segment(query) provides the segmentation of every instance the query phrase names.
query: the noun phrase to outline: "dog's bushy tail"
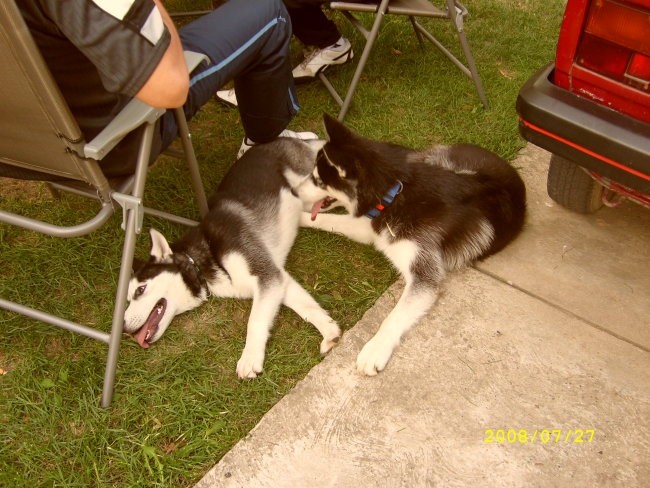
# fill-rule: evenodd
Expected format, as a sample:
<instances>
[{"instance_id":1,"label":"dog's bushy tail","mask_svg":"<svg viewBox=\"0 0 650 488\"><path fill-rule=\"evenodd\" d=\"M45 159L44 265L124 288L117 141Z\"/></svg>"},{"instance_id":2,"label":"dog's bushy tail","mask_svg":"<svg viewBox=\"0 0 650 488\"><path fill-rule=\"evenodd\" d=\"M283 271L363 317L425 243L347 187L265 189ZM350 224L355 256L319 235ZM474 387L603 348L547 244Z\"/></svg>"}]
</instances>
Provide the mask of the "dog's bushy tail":
<instances>
[{"instance_id":1,"label":"dog's bushy tail","mask_svg":"<svg viewBox=\"0 0 650 488\"><path fill-rule=\"evenodd\" d=\"M525 222L526 204L526 191L525 184L516 170L506 161L494 153L484 148L469 144L461 144L449 147L447 159L456 169L474 173L481 189L477 203L483 214L488 219L494 230L494 236L491 244L482 257L486 257L499 251L512 241L521 231Z\"/></svg>"}]
</instances>

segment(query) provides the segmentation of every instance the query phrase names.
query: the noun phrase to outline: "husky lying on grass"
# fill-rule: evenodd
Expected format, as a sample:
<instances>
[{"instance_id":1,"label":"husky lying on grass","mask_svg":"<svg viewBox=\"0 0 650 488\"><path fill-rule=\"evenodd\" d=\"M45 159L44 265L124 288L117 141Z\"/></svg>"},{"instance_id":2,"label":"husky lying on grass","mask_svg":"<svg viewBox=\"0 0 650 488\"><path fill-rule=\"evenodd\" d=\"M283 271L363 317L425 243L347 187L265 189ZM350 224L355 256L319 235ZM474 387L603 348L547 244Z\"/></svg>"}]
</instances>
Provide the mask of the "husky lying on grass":
<instances>
[{"instance_id":1,"label":"husky lying on grass","mask_svg":"<svg viewBox=\"0 0 650 488\"><path fill-rule=\"evenodd\" d=\"M140 346L146 348L161 337L175 316L201 305L209 296L222 297L253 298L253 303L248 322L245 347L236 368L239 378L253 378L262 372L267 339L280 305L284 304L314 325L323 336L319 351L326 353L339 341L340 328L308 293L283 268L297 233L303 205L297 194L300 184L313 185L311 178L316 153L313 144L320 145L319 141L305 142L294 139L281 138L271 143L253 147L234 164L219 186L210 203L210 212L198 225L171 246L159 232L151 230L151 258L139 266L130 282L128 296L130 303L125 313L125 331L134 334Z\"/></svg>"},{"instance_id":2,"label":"husky lying on grass","mask_svg":"<svg viewBox=\"0 0 650 488\"><path fill-rule=\"evenodd\" d=\"M517 236L523 226L525 214L525 186L518 174L506 161L485 149L468 144L435 147L420 151L364 138L330 117L325 115L325 125L329 138L318 152L312 178L317 190L300 192L300 197L313 212L302 214L301 225L342 234L358 242L372 244L388 258L402 274L406 282L404 291L396 306L384 320L375 336L364 346L357 358L357 370L367 375L374 375L384 369L401 338L436 303L438 286L448 272L500 251ZM344 206L348 214L318 213L331 207L333 203Z\"/></svg>"}]
</instances>

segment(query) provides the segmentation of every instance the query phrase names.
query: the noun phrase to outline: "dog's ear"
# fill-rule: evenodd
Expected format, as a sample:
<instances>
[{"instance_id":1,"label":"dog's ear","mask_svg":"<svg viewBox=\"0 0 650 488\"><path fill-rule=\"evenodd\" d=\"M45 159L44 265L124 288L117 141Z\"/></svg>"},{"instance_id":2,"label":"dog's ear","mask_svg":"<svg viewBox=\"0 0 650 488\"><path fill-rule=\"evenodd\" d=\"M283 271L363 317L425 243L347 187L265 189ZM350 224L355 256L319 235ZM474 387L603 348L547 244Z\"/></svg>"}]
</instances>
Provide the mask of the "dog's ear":
<instances>
[{"instance_id":1,"label":"dog's ear","mask_svg":"<svg viewBox=\"0 0 650 488\"><path fill-rule=\"evenodd\" d=\"M330 114L324 113L324 125L328 135L331 142L336 143L341 143L346 141L355 136L355 132L350 129L336 119L329 115Z\"/></svg>"},{"instance_id":2,"label":"dog's ear","mask_svg":"<svg viewBox=\"0 0 650 488\"><path fill-rule=\"evenodd\" d=\"M133 258L132 266L132 270L134 274L143 267L146 263L145 261L141 260L136 257Z\"/></svg>"},{"instance_id":3,"label":"dog's ear","mask_svg":"<svg viewBox=\"0 0 650 488\"><path fill-rule=\"evenodd\" d=\"M337 171L339 178L345 179L347 175L347 171L342 167L336 164L329 156L324 147L320 153L319 152L319 157L322 157L325 162Z\"/></svg>"},{"instance_id":4,"label":"dog's ear","mask_svg":"<svg viewBox=\"0 0 650 488\"><path fill-rule=\"evenodd\" d=\"M151 244L151 252L150 252L152 259L156 262L165 262L171 260L172 251L167 241L163 235L155 229L151 228L150 230Z\"/></svg>"}]
</instances>

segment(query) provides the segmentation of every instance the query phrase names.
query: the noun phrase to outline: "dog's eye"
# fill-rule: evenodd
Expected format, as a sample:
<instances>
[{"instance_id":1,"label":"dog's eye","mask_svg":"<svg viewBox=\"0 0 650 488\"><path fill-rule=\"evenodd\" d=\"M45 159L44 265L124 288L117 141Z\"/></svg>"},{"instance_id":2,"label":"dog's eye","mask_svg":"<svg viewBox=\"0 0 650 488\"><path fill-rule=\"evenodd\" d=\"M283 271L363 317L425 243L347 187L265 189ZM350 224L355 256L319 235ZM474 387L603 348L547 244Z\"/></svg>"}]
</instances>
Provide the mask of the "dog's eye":
<instances>
[{"instance_id":1,"label":"dog's eye","mask_svg":"<svg viewBox=\"0 0 650 488\"><path fill-rule=\"evenodd\" d=\"M326 186L321 179L314 174L312 173L311 177L312 179L312 183L316 186L323 188Z\"/></svg>"},{"instance_id":2,"label":"dog's eye","mask_svg":"<svg viewBox=\"0 0 650 488\"><path fill-rule=\"evenodd\" d=\"M146 285L141 285L135 290L134 294L134 298L136 298L142 295L144 292L146 288Z\"/></svg>"}]
</instances>

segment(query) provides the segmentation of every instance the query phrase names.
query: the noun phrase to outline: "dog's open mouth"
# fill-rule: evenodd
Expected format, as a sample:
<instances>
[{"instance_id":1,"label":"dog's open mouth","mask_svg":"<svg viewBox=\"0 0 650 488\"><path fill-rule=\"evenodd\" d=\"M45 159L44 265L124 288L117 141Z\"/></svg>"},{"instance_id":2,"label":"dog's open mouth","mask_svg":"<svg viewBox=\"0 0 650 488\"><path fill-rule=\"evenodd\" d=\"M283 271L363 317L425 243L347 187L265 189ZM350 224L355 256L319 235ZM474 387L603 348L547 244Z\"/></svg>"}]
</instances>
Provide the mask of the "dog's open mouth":
<instances>
[{"instance_id":1,"label":"dog's open mouth","mask_svg":"<svg viewBox=\"0 0 650 488\"><path fill-rule=\"evenodd\" d=\"M166 299L161 298L156 304L150 313L147 319L141 328L133 334L134 337L141 347L149 349L151 337L152 339L158 330L159 324L164 314L166 307Z\"/></svg>"},{"instance_id":2,"label":"dog's open mouth","mask_svg":"<svg viewBox=\"0 0 650 488\"><path fill-rule=\"evenodd\" d=\"M317 215L321 210L325 210L331 206L336 200L335 198L328 196L314 203L311 210L311 220L313 221L316 219Z\"/></svg>"}]
</instances>

